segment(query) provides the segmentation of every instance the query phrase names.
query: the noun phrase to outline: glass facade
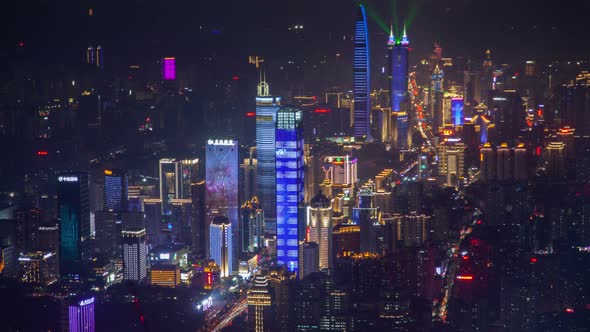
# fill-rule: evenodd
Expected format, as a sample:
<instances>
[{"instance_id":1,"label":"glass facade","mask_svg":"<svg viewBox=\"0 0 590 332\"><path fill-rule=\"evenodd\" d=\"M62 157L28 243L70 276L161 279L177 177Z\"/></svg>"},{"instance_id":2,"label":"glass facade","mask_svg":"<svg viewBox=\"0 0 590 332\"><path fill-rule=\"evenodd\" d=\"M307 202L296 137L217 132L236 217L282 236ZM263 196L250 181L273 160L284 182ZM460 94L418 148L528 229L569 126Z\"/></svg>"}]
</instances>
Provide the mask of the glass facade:
<instances>
[{"instance_id":1,"label":"glass facade","mask_svg":"<svg viewBox=\"0 0 590 332\"><path fill-rule=\"evenodd\" d=\"M409 43L405 34L401 40L397 40L391 49L390 59L391 63L391 106L392 112L407 111L404 106L407 99L408 85L408 47Z\"/></svg>"},{"instance_id":2,"label":"glass facade","mask_svg":"<svg viewBox=\"0 0 590 332\"><path fill-rule=\"evenodd\" d=\"M88 246L90 238L90 220L88 186L88 174L79 172L81 173L66 173L58 176L57 183L58 207L60 230L60 269L62 276L77 275L81 274L81 261L88 256Z\"/></svg>"},{"instance_id":3,"label":"glass facade","mask_svg":"<svg viewBox=\"0 0 590 332\"><path fill-rule=\"evenodd\" d=\"M238 176L239 167L238 156L238 143L236 140L222 139L208 140L206 148L206 207L208 223L211 223L216 216L226 216L231 224L231 230L233 243L238 243L239 236L238 231L239 216L238 191L238 185L239 181ZM232 253L236 258L238 255L239 245L232 248ZM237 271L237 265L232 267Z\"/></svg>"},{"instance_id":4,"label":"glass facade","mask_svg":"<svg viewBox=\"0 0 590 332\"><path fill-rule=\"evenodd\" d=\"M355 23L354 47L353 66L353 83L354 105L354 137L366 137L367 140L370 140L370 122L369 118L370 112L370 106L368 97L370 92L370 76L369 72L370 64L369 45L367 23L366 15L364 6L360 4Z\"/></svg>"},{"instance_id":5,"label":"glass facade","mask_svg":"<svg viewBox=\"0 0 590 332\"><path fill-rule=\"evenodd\" d=\"M284 108L277 113L276 146L276 164L277 212L277 264L286 266L289 271L298 272L299 251L298 247L299 239L299 209L304 199L304 169L302 111L298 109Z\"/></svg>"},{"instance_id":6,"label":"glass facade","mask_svg":"<svg viewBox=\"0 0 590 332\"><path fill-rule=\"evenodd\" d=\"M112 170L104 170L105 178L105 209L112 211L122 211L126 210L127 201L128 197L128 185L127 176L124 172Z\"/></svg>"},{"instance_id":7,"label":"glass facade","mask_svg":"<svg viewBox=\"0 0 590 332\"><path fill-rule=\"evenodd\" d=\"M257 172L256 176L257 188L257 193L263 209L266 222L271 223L276 222L276 180L275 157L275 141L276 115L280 105L280 97L256 97L256 135L257 157Z\"/></svg>"}]
</instances>

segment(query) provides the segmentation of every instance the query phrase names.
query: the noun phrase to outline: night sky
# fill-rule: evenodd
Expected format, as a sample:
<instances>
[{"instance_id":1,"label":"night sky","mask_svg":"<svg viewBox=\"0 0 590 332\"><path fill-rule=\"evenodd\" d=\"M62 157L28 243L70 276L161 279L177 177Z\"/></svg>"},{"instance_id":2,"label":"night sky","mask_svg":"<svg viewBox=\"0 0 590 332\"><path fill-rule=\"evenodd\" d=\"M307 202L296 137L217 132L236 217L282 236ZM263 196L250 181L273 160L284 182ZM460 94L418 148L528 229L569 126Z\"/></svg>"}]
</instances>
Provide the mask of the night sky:
<instances>
[{"instance_id":1,"label":"night sky","mask_svg":"<svg viewBox=\"0 0 590 332\"><path fill-rule=\"evenodd\" d=\"M184 54L194 57L209 52L239 56L256 53L282 61L292 55L315 55L334 52L331 48L338 48L338 38L353 31L354 2L349 0L320 0L280 1L273 0L223 1L191 1L185 0L155 1L151 0L55 1L42 0L38 1L14 1L2 4L1 33L2 39L1 55L11 54L21 40L32 54L43 54L44 61L57 62L73 61L88 44L102 44L109 55L126 57L159 56L166 54ZM367 4L388 26L391 19L392 5L396 1L400 20L414 9L416 16L408 29L410 40L418 55L427 55L433 42L440 41L446 56L472 55L477 56L490 47L494 54L507 60L518 60L529 57L545 58L569 56L588 56L590 48L586 35L590 28L590 21L586 19L590 6L590 1L570 0L565 2L541 0L421 0L415 1L371 0ZM304 25L303 43L293 43L288 27L297 24ZM371 18L372 44L387 36ZM88 16L89 8L93 8L93 17Z\"/></svg>"}]
</instances>

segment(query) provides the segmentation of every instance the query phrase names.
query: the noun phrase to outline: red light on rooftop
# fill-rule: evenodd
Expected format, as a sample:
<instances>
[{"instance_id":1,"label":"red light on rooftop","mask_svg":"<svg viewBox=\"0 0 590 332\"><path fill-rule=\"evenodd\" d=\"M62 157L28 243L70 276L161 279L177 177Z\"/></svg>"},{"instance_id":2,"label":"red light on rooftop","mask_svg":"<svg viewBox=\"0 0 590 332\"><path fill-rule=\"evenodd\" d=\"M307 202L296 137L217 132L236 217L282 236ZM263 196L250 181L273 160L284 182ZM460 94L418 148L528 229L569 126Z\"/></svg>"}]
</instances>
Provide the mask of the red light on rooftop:
<instances>
[{"instance_id":1,"label":"red light on rooftop","mask_svg":"<svg viewBox=\"0 0 590 332\"><path fill-rule=\"evenodd\" d=\"M539 260L535 257L531 257L530 262L534 264L535 263Z\"/></svg>"},{"instance_id":2,"label":"red light on rooftop","mask_svg":"<svg viewBox=\"0 0 590 332\"><path fill-rule=\"evenodd\" d=\"M48 151L39 151L38 150L37 155L42 156L48 155Z\"/></svg>"},{"instance_id":3,"label":"red light on rooftop","mask_svg":"<svg viewBox=\"0 0 590 332\"><path fill-rule=\"evenodd\" d=\"M256 116L256 113L254 112L247 112L246 115L248 117L252 117Z\"/></svg>"},{"instance_id":4,"label":"red light on rooftop","mask_svg":"<svg viewBox=\"0 0 590 332\"><path fill-rule=\"evenodd\" d=\"M328 109L315 109L314 112L317 113L321 114L324 113L328 113L331 111Z\"/></svg>"},{"instance_id":5,"label":"red light on rooftop","mask_svg":"<svg viewBox=\"0 0 590 332\"><path fill-rule=\"evenodd\" d=\"M239 76L234 76L233 75L232 80L236 81L240 79Z\"/></svg>"},{"instance_id":6,"label":"red light on rooftop","mask_svg":"<svg viewBox=\"0 0 590 332\"><path fill-rule=\"evenodd\" d=\"M24 41L23 43L22 41L17 44L19 47L24 47L25 43L24 45Z\"/></svg>"},{"instance_id":7,"label":"red light on rooftop","mask_svg":"<svg viewBox=\"0 0 590 332\"><path fill-rule=\"evenodd\" d=\"M535 150L535 154L536 156L540 156L541 154L541 147L539 146L537 146Z\"/></svg>"},{"instance_id":8,"label":"red light on rooftop","mask_svg":"<svg viewBox=\"0 0 590 332\"><path fill-rule=\"evenodd\" d=\"M458 280L473 280L473 276L471 275L459 275L455 278Z\"/></svg>"},{"instance_id":9,"label":"red light on rooftop","mask_svg":"<svg viewBox=\"0 0 590 332\"><path fill-rule=\"evenodd\" d=\"M568 313L573 313L576 311L572 308L567 308L564 310Z\"/></svg>"},{"instance_id":10,"label":"red light on rooftop","mask_svg":"<svg viewBox=\"0 0 590 332\"><path fill-rule=\"evenodd\" d=\"M463 255L463 260L467 261L469 258L468 254L467 256L466 254L464 257Z\"/></svg>"}]
</instances>

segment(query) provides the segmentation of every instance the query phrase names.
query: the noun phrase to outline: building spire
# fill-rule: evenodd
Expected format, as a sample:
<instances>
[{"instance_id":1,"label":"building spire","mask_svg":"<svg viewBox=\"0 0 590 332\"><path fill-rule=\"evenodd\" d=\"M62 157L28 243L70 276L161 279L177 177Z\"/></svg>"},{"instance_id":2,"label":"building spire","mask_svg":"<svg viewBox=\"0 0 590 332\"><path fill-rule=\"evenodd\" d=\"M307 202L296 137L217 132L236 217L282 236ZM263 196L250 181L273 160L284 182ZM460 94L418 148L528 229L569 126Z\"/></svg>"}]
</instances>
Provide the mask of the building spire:
<instances>
[{"instance_id":1,"label":"building spire","mask_svg":"<svg viewBox=\"0 0 590 332\"><path fill-rule=\"evenodd\" d=\"M260 72L260 81L257 87L257 95L261 97L271 96L270 95L269 86L265 79L265 73L262 69Z\"/></svg>"},{"instance_id":2,"label":"building spire","mask_svg":"<svg viewBox=\"0 0 590 332\"><path fill-rule=\"evenodd\" d=\"M406 25L404 22L403 34L401 42L402 45L405 46L409 45L409 42L406 31Z\"/></svg>"},{"instance_id":3,"label":"building spire","mask_svg":"<svg viewBox=\"0 0 590 332\"><path fill-rule=\"evenodd\" d=\"M391 22L390 25L390 33L389 38L387 44L390 45L394 45L395 43L395 38L393 32L393 27Z\"/></svg>"}]
</instances>

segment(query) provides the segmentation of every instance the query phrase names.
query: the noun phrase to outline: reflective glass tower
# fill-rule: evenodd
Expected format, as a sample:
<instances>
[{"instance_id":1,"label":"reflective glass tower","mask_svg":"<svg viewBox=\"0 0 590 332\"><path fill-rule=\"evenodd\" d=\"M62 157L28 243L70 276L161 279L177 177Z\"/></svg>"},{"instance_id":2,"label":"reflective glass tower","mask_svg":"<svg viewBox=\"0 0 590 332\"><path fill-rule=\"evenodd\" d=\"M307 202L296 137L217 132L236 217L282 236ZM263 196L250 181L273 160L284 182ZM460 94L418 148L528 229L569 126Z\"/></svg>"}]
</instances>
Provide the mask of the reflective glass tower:
<instances>
[{"instance_id":1,"label":"reflective glass tower","mask_svg":"<svg viewBox=\"0 0 590 332\"><path fill-rule=\"evenodd\" d=\"M258 95L256 98L256 135L257 157L257 172L256 176L257 188L257 193L264 211L265 222L268 224L276 223L276 180L275 157L275 141L276 115L279 109L281 101L281 97L270 96L268 83L262 78L258 86Z\"/></svg>"},{"instance_id":2,"label":"reflective glass tower","mask_svg":"<svg viewBox=\"0 0 590 332\"><path fill-rule=\"evenodd\" d=\"M361 3L358 10L355 24L354 45L353 68L353 83L354 105L354 137L364 137L367 141L371 141L370 128L370 104L369 100L370 86L370 75L369 44L366 13L364 7Z\"/></svg>"},{"instance_id":3,"label":"reflective glass tower","mask_svg":"<svg viewBox=\"0 0 590 332\"><path fill-rule=\"evenodd\" d=\"M278 265L286 266L289 271L297 273L299 258L299 226L300 212L299 208L304 199L304 167L302 111L298 109L288 108L283 108L277 112L276 146L276 173L277 211L277 259Z\"/></svg>"},{"instance_id":4,"label":"reflective glass tower","mask_svg":"<svg viewBox=\"0 0 590 332\"><path fill-rule=\"evenodd\" d=\"M128 195L128 186L127 175L122 171L116 170L106 169L104 170L105 180L105 209L112 211L122 211L126 210Z\"/></svg>"},{"instance_id":5,"label":"reflective glass tower","mask_svg":"<svg viewBox=\"0 0 590 332\"><path fill-rule=\"evenodd\" d=\"M58 176L57 187L59 221L60 237L60 269L62 277L74 279L82 273L82 261L89 255L90 225L88 178L87 173L77 172L65 173Z\"/></svg>"}]
</instances>

